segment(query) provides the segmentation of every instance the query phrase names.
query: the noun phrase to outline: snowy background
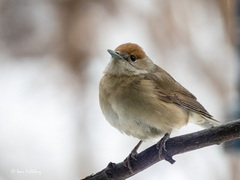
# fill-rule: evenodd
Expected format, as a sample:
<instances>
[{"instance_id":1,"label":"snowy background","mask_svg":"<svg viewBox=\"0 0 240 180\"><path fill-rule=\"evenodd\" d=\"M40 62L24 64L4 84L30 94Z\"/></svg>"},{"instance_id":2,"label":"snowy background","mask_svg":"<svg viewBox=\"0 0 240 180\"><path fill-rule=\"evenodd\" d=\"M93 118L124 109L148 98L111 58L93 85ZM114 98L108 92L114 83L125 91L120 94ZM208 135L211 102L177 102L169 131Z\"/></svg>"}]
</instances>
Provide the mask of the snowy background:
<instances>
[{"instance_id":1,"label":"snowy background","mask_svg":"<svg viewBox=\"0 0 240 180\"><path fill-rule=\"evenodd\" d=\"M36 1L26 0L0 0L0 172L0 180L52 180L81 179L106 167L109 162L122 162L139 140L122 134L117 130L110 126L101 113L98 97L98 86L103 71L111 58L106 49L114 49L122 43L131 42L139 44L154 62L169 72L174 78L195 95L208 111L219 121L224 122L228 119L234 105L237 94L236 86L237 78L237 64L235 28L235 4L230 1L219 1L183 0L179 1L149 0L114 1L108 0L99 1L69 0ZM173 157L177 162L173 165L163 161L129 179L135 180L154 179L169 180L222 180L231 179L231 168L229 156L224 150L222 146L213 146ZM198 126L190 124L172 135L174 136L202 129ZM140 151L150 146L156 142L146 142L141 146Z\"/></svg>"}]
</instances>

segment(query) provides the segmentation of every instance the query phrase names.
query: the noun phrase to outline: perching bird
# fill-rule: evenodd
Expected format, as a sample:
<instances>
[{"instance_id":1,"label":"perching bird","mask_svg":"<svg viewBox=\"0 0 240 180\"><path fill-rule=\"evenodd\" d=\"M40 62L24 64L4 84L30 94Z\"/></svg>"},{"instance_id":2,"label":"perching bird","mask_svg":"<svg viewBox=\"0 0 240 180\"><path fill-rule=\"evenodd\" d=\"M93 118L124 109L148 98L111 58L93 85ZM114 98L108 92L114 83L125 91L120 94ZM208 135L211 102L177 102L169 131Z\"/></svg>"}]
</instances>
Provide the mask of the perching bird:
<instances>
[{"instance_id":1,"label":"perching bird","mask_svg":"<svg viewBox=\"0 0 240 180\"><path fill-rule=\"evenodd\" d=\"M167 133L171 133L172 130L180 128L190 122L198 124L205 127L209 127L219 124L197 100L195 96L186 89L164 70L153 63L151 59L147 56L141 47L133 43L127 43L119 46L114 50L108 50L111 56L111 60L104 72L104 75L100 82L99 90L100 106L105 117L110 124L119 130L119 131L137 138L141 140L139 144L135 148L132 153L134 153L140 145L143 139L145 140L162 136Z\"/></svg>"}]
</instances>

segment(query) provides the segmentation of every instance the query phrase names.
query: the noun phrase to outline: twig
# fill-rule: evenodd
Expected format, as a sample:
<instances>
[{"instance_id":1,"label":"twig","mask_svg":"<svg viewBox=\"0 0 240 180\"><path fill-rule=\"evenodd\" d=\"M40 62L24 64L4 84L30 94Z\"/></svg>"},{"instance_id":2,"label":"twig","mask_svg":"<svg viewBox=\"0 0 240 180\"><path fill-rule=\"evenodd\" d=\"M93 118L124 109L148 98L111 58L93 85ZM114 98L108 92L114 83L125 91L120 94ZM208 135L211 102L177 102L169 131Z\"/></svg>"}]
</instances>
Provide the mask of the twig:
<instances>
[{"instance_id":1,"label":"twig","mask_svg":"<svg viewBox=\"0 0 240 180\"><path fill-rule=\"evenodd\" d=\"M216 144L220 144L226 141L236 139L240 137L240 120L236 120L222 125L220 126L207 129L193 133L188 134L168 139L166 143L166 148L168 155L172 156L194 150L202 148L208 146ZM106 168L99 172L95 174L88 176L82 180L123 180L132 176L142 171L152 165L164 159L159 157L158 150L155 144L147 149L140 153L136 155L136 160L131 160L131 165L134 173L131 173L128 168L124 166L123 162L116 164L110 162Z\"/></svg>"}]
</instances>

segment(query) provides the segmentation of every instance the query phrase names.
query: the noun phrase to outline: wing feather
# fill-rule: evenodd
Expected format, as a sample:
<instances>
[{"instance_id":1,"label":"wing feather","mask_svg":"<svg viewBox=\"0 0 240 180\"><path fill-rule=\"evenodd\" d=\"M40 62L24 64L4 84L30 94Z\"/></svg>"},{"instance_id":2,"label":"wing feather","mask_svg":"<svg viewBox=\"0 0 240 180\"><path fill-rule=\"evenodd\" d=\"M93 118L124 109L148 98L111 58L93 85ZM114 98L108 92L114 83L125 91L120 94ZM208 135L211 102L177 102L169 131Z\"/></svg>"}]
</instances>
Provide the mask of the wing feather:
<instances>
[{"instance_id":1,"label":"wing feather","mask_svg":"<svg viewBox=\"0 0 240 180\"><path fill-rule=\"evenodd\" d=\"M206 109L198 102L196 97L190 92L180 84L171 76L165 71L159 67L157 67L157 69L155 73L150 73L145 75L145 80L148 80L153 81L155 87L158 94L158 98L164 102L173 103L177 105L190 111L192 111L212 119L212 115L210 115Z\"/></svg>"}]
</instances>

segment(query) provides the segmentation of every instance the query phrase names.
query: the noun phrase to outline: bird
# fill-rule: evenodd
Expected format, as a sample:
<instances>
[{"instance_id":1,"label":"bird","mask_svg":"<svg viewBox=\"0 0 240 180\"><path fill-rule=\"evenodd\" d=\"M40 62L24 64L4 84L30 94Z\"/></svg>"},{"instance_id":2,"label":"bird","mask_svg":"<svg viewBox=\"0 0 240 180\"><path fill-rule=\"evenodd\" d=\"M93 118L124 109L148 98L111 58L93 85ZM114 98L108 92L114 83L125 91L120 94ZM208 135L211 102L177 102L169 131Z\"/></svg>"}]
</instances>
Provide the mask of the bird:
<instances>
[{"instance_id":1,"label":"bird","mask_svg":"<svg viewBox=\"0 0 240 180\"><path fill-rule=\"evenodd\" d=\"M123 43L114 50L107 50L111 57L110 61L103 73L104 73L99 85L99 101L102 112L108 122L122 133L136 138L140 140L131 152L127 159L124 160L126 166L128 166L131 172L133 171L130 163L130 159L135 157L137 150L143 141L163 137L159 142L158 145L162 146L161 151L166 151L165 146L164 146L172 131L180 128L190 122L197 124L206 128L219 125L221 123L216 120L209 113L197 100L195 96L178 82L167 72L152 61L138 44L132 43ZM174 161L171 157L167 159L172 163Z\"/></svg>"}]
</instances>

